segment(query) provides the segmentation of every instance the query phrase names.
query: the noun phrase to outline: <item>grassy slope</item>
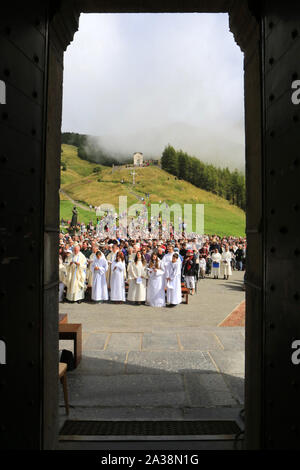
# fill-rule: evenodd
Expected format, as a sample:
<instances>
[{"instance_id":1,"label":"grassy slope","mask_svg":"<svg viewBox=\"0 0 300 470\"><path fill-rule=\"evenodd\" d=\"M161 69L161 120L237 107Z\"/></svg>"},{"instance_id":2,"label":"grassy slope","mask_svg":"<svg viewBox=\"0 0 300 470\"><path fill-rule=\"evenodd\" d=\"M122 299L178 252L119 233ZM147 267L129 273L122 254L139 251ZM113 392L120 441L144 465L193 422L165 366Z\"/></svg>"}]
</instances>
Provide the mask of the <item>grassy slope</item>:
<instances>
[{"instance_id":1,"label":"grassy slope","mask_svg":"<svg viewBox=\"0 0 300 470\"><path fill-rule=\"evenodd\" d=\"M150 192L150 203L157 203L161 200L166 202L170 205L174 203L186 204L191 203L205 204L205 233L217 233L221 235L230 235L243 236L245 232L245 215L243 211L227 202L226 200L206 191L200 189L187 182L178 180L173 176L155 166L135 169L136 174L135 178L136 182L134 189L132 185L132 177L129 173L133 170L124 168L112 172L111 168L102 166L101 182L96 181L100 177L92 172L97 165L80 159L77 155L77 148L69 145L63 145L62 161L67 165L67 171L61 171L61 188L76 201L97 206L103 203L111 203L118 209L120 195L127 196L127 207L138 202L137 198L129 192L133 190L136 194L143 196ZM61 216L70 220L72 205L71 201L61 201ZM91 219L91 213L79 209L79 220L87 221ZM119 183L124 178L124 184Z\"/></svg>"},{"instance_id":2,"label":"grassy slope","mask_svg":"<svg viewBox=\"0 0 300 470\"><path fill-rule=\"evenodd\" d=\"M60 218L62 218L66 221L70 221L72 217L72 210L74 206L74 204L70 201L61 199L60 204ZM83 209L77 206L78 215L78 219L81 223L82 221L86 223L87 223L91 220L95 221L95 214L87 210L86 211Z\"/></svg>"}]
</instances>

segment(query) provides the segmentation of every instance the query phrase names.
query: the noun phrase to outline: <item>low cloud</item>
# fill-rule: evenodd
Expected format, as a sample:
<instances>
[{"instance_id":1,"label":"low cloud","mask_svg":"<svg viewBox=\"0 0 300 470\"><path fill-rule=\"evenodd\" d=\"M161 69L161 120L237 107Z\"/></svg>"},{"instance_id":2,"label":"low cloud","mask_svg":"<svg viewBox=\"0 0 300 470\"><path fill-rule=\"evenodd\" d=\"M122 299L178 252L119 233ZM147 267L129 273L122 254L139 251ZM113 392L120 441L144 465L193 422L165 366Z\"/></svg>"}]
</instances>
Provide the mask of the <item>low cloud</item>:
<instances>
[{"instance_id":1,"label":"low cloud","mask_svg":"<svg viewBox=\"0 0 300 470\"><path fill-rule=\"evenodd\" d=\"M243 168L245 159L244 152L243 69L243 56L228 28L228 14L109 14L80 16L80 27L65 55L64 97L63 110L63 131L70 131L99 136L99 145L106 150L128 157L137 151L143 152L146 157L159 157L167 143L205 161L224 166Z\"/></svg>"}]
</instances>

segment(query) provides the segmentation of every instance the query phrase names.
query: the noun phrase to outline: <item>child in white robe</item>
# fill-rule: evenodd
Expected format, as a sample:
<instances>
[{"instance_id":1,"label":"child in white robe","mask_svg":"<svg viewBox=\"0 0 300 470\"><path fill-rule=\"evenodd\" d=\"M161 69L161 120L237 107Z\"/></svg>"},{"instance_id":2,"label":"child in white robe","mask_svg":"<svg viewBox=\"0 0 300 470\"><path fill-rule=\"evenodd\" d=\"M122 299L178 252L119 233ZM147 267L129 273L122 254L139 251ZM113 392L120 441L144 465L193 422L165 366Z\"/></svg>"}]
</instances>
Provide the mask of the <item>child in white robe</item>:
<instances>
[{"instance_id":1,"label":"child in white robe","mask_svg":"<svg viewBox=\"0 0 300 470\"><path fill-rule=\"evenodd\" d=\"M202 256L199 261L200 273L201 278L203 279L205 278L206 268L206 261L204 257Z\"/></svg>"},{"instance_id":2,"label":"child in white robe","mask_svg":"<svg viewBox=\"0 0 300 470\"><path fill-rule=\"evenodd\" d=\"M133 302L140 304L146 300L146 293L147 265L145 260L142 254L138 251L135 258L135 261L130 263L128 266L128 279L129 283L128 296L128 301Z\"/></svg>"},{"instance_id":3,"label":"child in white robe","mask_svg":"<svg viewBox=\"0 0 300 470\"><path fill-rule=\"evenodd\" d=\"M172 262L167 265L166 277L167 285L167 303L172 307L176 306L182 302L181 285L181 263L177 253L173 253Z\"/></svg>"},{"instance_id":4,"label":"child in white robe","mask_svg":"<svg viewBox=\"0 0 300 470\"><path fill-rule=\"evenodd\" d=\"M126 298L125 297L125 274L126 270L123 252L119 251L116 256L116 260L112 262L111 269L110 293L110 300L115 301L119 303L125 302Z\"/></svg>"},{"instance_id":5,"label":"child in white robe","mask_svg":"<svg viewBox=\"0 0 300 470\"><path fill-rule=\"evenodd\" d=\"M152 253L149 265L147 269L148 273L147 294L147 305L155 307L165 307L165 289L164 268L162 262L158 258L156 253Z\"/></svg>"},{"instance_id":6,"label":"child in white robe","mask_svg":"<svg viewBox=\"0 0 300 470\"><path fill-rule=\"evenodd\" d=\"M92 292L91 296L92 300L98 302L108 300L108 292L106 280L106 272L108 268L108 263L101 251L98 251L91 265L91 270L93 274L92 288Z\"/></svg>"}]
</instances>

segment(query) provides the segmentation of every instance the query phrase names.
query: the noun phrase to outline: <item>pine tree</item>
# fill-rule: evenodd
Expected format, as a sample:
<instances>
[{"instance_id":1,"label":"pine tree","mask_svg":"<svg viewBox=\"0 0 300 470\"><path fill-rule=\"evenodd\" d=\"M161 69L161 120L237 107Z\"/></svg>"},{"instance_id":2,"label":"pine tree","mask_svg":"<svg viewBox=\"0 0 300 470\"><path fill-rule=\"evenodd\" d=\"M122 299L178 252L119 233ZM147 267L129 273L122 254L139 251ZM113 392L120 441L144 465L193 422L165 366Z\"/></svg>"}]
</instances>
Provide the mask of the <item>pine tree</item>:
<instances>
[{"instance_id":1,"label":"pine tree","mask_svg":"<svg viewBox=\"0 0 300 470\"><path fill-rule=\"evenodd\" d=\"M164 151L161 158L161 163L162 169L176 176L177 176L177 171L178 167L177 160L177 155L175 150L172 146L168 145L164 150Z\"/></svg>"},{"instance_id":2,"label":"pine tree","mask_svg":"<svg viewBox=\"0 0 300 470\"><path fill-rule=\"evenodd\" d=\"M181 150L177 151L169 144L164 150L161 159L161 165L164 170L186 181L190 182L196 186L203 189L214 193L226 199L244 210L246 209L245 175L237 170L231 173L227 166L225 169L218 168L211 164L206 164L197 158L190 156Z\"/></svg>"}]
</instances>

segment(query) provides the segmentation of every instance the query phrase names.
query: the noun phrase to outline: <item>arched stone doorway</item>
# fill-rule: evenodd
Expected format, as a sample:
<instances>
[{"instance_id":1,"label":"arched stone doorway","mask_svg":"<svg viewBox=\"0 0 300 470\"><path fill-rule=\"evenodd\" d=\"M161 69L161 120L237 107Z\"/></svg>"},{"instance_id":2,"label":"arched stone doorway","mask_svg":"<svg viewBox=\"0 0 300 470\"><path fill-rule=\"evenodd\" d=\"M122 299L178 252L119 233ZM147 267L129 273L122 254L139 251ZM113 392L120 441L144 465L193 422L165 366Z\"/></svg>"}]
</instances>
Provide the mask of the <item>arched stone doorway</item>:
<instances>
[{"instance_id":1,"label":"arched stone doorway","mask_svg":"<svg viewBox=\"0 0 300 470\"><path fill-rule=\"evenodd\" d=\"M59 204L60 137L63 70L63 54L77 29L79 12L229 12L230 28L244 54L247 202L248 277L246 292L247 309L246 330L246 448L270 448L294 446L297 441L297 429L294 410L298 403L296 368L290 361L292 340L296 339L299 290L296 283L299 258L297 243L298 218L292 230L289 220L298 212L296 176L300 166L296 148L299 138L297 110L290 100L290 83L298 77L299 28L300 10L290 2L265 2L229 0L186 2L183 7L168 0L161 2L108 1L104 3L94 0L78 2L62 1L43 5L27 2L25 11L11 9L1 17L1 41L4 61L0 77L7 85L7 101L2 113L3 135L1 153L4 178L1 193L3 252L1 268L5 279L0 297L5 314L1 319L1 339L6 345L6 363L1 384L1 403L12 401L18 403L13 413L23 413L24 421L17 438L11 422L12 410L6 409L2 415L3 446L10 447L13 440L22 448L55 448L57 436L57 388L52 386L57 382L57 320L58 316L57 295L58 274L56 262ZM6 280L12 276L20 287L16 297L14 286ZM27 159L21 160L18 145L21 141ZM21 399L18 388L21 380L25 384ZM284 401L281 411L278 405L281 393ZM288 432L281 431L283 421L288 427ZM280 196L278 189L279 184L285 189ZM281 275L283 290L278 285ZM21 119L17 111L24 110ZM14 372L18 367L18 380ZM281 392L277 389L281 380Z\"/></svg>"}]
</instances>

